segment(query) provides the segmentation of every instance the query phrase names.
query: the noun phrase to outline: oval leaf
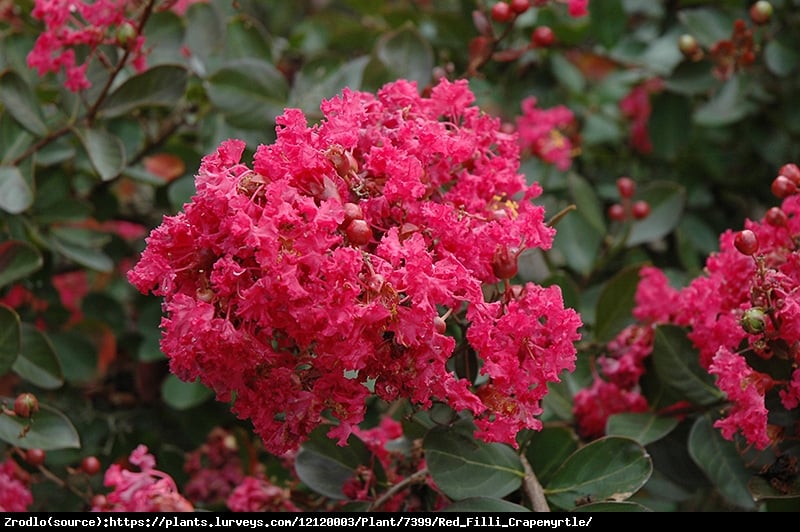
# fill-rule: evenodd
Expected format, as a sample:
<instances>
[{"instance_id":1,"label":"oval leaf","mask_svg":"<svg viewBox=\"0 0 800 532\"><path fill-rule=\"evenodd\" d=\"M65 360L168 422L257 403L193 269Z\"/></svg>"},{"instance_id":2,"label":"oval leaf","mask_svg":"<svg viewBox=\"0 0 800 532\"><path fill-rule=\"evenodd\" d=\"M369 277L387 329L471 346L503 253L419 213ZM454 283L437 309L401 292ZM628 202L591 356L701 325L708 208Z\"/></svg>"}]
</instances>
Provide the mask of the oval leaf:
<instances>
[{"instance_id":1,"label":"oval leaf","mask_svg":"<svg viewBox=\"0 0 800 532\"><path fill-rule=\"evenodd\" d=\"M0 166L0 209L12 214L18 214L23 212L29 208L33 202L34 197L33 192L29 184L25 179L21 171L18 167L4 166Z\"/></svg>"},{"instance_id":2,"label":"oval leaf","mask_svg":"<svg viewBox=\"0 0 800 532\"><path fill-rule=\"evenodd\" d=\"M75 130L91 162L92 166L103 181L108 181L117 177L124 170L126 163L126 157L123 143L119 138L107 132L96 129L82 128Z\"/></svg>"},{"instance_id":3,"label":"oval leaf","mask_svg":"<svg viewBox=\"0 0 800 532\"><path fill-rule=\"evenodd\" d=\"M699 125L709 127L718 127L732 124L740 120L750 113L753 106L747 100L747 92L738 77L732 76L706 104L696 107L693 117L694 122Z\"/></svg>"},{"instance_id":4,"label":"oval leaf","mask_svg":"<svg viewBox=\"0 0 800 532\"><path fill-rule=\"evenodd\" d=\"M477 497L490 493L494 496L500 498L519 488L524 474L522 466L516 453L506 445L495 443L486 443L475 440L470 431L451 428L436 427L429 432L424 439L423 447L427 464L434 482L447 496L455 500Z\"/></svg>"},{"instance_id":5,"label":"oval leaf","mask_svg":"<svg viewBox=\"0 0 800 532\"><path fill-rule=\"evenodd\" d=\"M4 375L9 372L19 354L21 346L21 326L19 317L13 309L5 305L0 304L0 376Z\"/></svg>"},{"instance_id":6,"label":"oval leaf","mask_svg":"<svg viewBox=\"0 0 800 532\"><path fill-rule=\"evenodd\" d=\"M652 357L656 373L666 388L676 391L683 397L695 404L702 405L709 405L724 398L724 394L714 385L714 377L701 367L697 351L686 335L686 331L681 327L669 325L663 325L656 328Z\"/></svg>"},{"instance_id":7,"label":"oval leaf","mask_svg":"<svg viewBox=\"0 0 800 532\"><path fill-rule=\"evenodd\" d=\"M62 368L51 343L47 336L30 324L23 324L22 329L20 353L11 368L25 380L43 389L50 390L59 388L64 383Z\"/></svg>"},{"instance_id":8,"label":"oval leaf","mask_svg":"<svg viewBox=\"0 0 800 532\"><path fill-rule=\"evenodd\" d=\"M445 512L531 512L531 510L523 506L501 499L486 496L484 497L472 497L458 501L438 511Z\"/></svg>"},{"instance_id":9,"label":"oval leaf","mask_svg":"<svg viewBox=\"0 0 800 532\"><path fill-rule=\"evenodd\" d=\"M686 200L685 190L678 184L666 181L651 182L642 187L637 195L637 198L648 202L651 208L650 213L647 217L632 224L630 233L626 241L626 246L631 247L657 240L667 235L677 227L682 217Z\"/></svg>"},{"instance_id":10,"label":"oval leaf","mask_svg":"<svg viewBox=\"0 0 800 532\"><path fill-rule=\"evenodd\" d=\"M616 436L629 437L644 446L660 439L668 434L678 425L678 419L673 417L665 417L650 413L623 413L610 416L607 423L606 434L610 436Z\"/></svg>"},{"instance_id":11,"label":"oval leaf","mask_svg":"<svg viewBox=\"0 0 800 532\"><path fill-rule=\"evenodd\" d=\"M566 427L560 426L544 427L541 431L533 434L526 449L525 454L540 483L546 485L554 472L559 468L570 455L578 449L578 439L574 431Z\"/></svg>"},{"instance_id":12,"label":"oval leaf","mask_svg":"<svg viewBox=\"0 0 800 532\"><path fill-rule=\"evenodd\" d=\"M0 101L4 104L5 108L24 128L38 136L45 136L48 131L39 103L33 91L22 77L11 69L0 75Z\"/></svg>"},{"instance_id":13,"label":"oval leaf","mask_svg":"<svg viewBox=\"0 0 800 532\"><path fill-rule=\"evenodd\" d=\"M38 448L46 451L62 449L80 448L80 437L75 427L65 415L56 409L40 403L40 409L29 420L7 415L0 415L0 439L14 446L26 449ZM13 404L14 398L5 397L1 399L7 404ZM24 436L20 436L24 431Z\"/></svg>"},{"instance_id":14,"label":"oval leaf","mask_svg":"<svg viewBox=\"0 0 800 532\"><path fill-rule=\"evenodd\" d=\"M26 242L20 241L11 240L0 243L0 287L4 286L24 278L41 268L43 261L42 257L37 248Z\"/></svg>"},{"instance_id":15,"label":"oval leaf","mask_svg":"<svg viewBox=\"0 0 800 532\"><path fill-rule=\"evenodd\" d=\"M610 279L603 288L597 300L596 308L595 339L601 342L607 342L611 340L628 325L633 322L632 311L635 303L634 298L640 278L639 271L641 266L637 265L622 269Z\"/></svg>"},{"instance_id":16,"label":"oval leaf","mask_svg":"<svg viewBox=\"0 0 800 532\"><path fill-rule=\"evenodd\" d=\"M288 85L282 74L271 64L256 58L245 58L233 61L212 75L208 81L208 95L212 103L222 111L230 124L238 127L262 130L268 129L278 115L282 113L288 97Z\"/></svg>"},{"instance_id":17,"label":"oval leaf","mask_svg":"<svg viewBox=\"0 0 800 532\"><path fill-rule=\"evenodd\" d=\"M328 427L320 427L312 433L311 437L299 450L295 460L295 468L297 475L303 483L316 492L334 499L347 499L342 489L344 483L352 479L361 465L375 464L374 469L379 482L385 482L385 474L377 459L367 448L363 441L351 434L346 446L340 446L327 436Z\"/></svg>"},{"instance_id":18,"label":"oval leaf","mask_svg":"<svg viewBox=\"0 0 800 532\"><path fill-rule=\"evenodd\" d=\"M176 410L186 410L200 405L214 396L214 392L199 382L184 382L171 373L162 383L161 392L165 403Z\"/></svg>"},{"instance_id":19,"label":"oval leaf","mask_svg":"<svg viewBox=\"0 0 800 532\"><path fill-rule=\"evenodd\" d=\"M114 265L113 260L99 249L83 246L62 238L52 237L48 241L52 248L66 257L85 267L101 272L108 273L113 271Z\"/></svg>"},{"instance_id":20,"label":"oval leaf","mask_svg":"<svg viewBox=\"0 0 800 532\"><path fill-rule=\"evenodd\" d=\"M713 427L712 421L707 415L697 419L693 426L689 435L688 446L689 454L698 467L704 472L722 495L732 503L744 509L751 509L755 507L754 499L748 489L750 474L745 467L743 459L737 450L734 443L723 438L719 431Z\"/></svg>"},{"instance_id":21,"label":"oval leaf","mask_svg":"<svg viewBox=\"0 0 800 532\"><path fill-rule=\"evenodd\" d=\"M116 117L126 114L135 109L145 107L174 107L184 94L188 78L187 70L182 66L165 64L154 67L128 79L108 96L101 107L101 112L108 117Z\"/></svg>"},{"instance_id":22,"label":"oval leaf","mask_svg":"<svg viewBox=\"0 0 800 532\"><path fill-rule=\"evenodd\" d=\"M422 87L430 82L432 70L434 66L434 56L431 46L413 26L407 25L402 28L384 35L376 45L375 54L380 62L399 78L416 81L418 86Z\"/></svg>"},{"instance_id":23,"label":"oval leaf","mask_svg":"<svg viewBox=\"0 0 800 532\"><path fill-rule=\"evenodd\" d=\"M621 501L630 497L646 483L653 470L652 460L645 449L635 441L627 438L613 437L604 437L590 443L572 454L556 472L544 490L546 497L555 505L564 509L571 509L577 506L583 501Z\"/></svg>"}]
</instances>

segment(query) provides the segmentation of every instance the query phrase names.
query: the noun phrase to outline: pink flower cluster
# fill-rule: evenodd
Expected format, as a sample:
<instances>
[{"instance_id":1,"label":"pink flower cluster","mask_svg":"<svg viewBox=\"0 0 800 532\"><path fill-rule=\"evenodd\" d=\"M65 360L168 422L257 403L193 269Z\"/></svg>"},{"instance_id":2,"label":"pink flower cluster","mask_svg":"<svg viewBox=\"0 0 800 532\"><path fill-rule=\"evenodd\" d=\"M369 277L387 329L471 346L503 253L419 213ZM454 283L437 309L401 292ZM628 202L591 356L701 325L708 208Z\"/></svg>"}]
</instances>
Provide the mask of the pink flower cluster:
<instances>
[{"instance_id":1,"label":"pink flower cluster","mask_svg":"<svg viewBox=\"0 0 800 532\"><path fill-rule=\"evenodd\" d=\"M102 512L190 512L194 511L192 504L180 494L174 481L168 474L155 469L156 464L155 459L146 446L140 444L130 455L128 462L139 470L113 463L105 472L104 485L113 489L109 494L96 496L93 501L91 511Z\"/></svg>"},{"instance_id":2,"label":"pink flower cluster","mask_svg":"<svg viewBox=\"0 0 800 532\"><path fill-rule=\"evenodd\" d=\"M164 297L162 348L174 373L188 382L199 378L242 418L249 418L271 453L280 454L297 448L328 417L336 420L329 434L343 445L354 426L364 419L366 398L373 393L387 402L405 398L424 409L438 401L474 415L483 439L512 443L519 429L542 427L535 417L548 382L557 381L560 371L573 369L580 317L571 309L565 309L558 287L543 288L530 284L501 292L499 301L485 301L483 287L498 283L498 272L507 287L520 249L551 246L554 230L544 223L544 209L531 201L542 192L538 184L528 185L520 172L517 136L501 132L499 120L480 111L466 81L442 81L422 98L415 84L401 79L373 94L348 90L321 105L324 119L310 127L301 111L289 108L277 120L277 141L257 147L252 168L241 161L245 143L231 139L204 158L196 178L197 193L178 215L168 217L150 234L140 260L127 277L140 290ZM457 344L462 356L472 350L481 362L481 387L450 370ZM448 330L470 329L458 341Z\"/></svg>"},{"instance_id":3,"label":"pink flower cluster","mask_svg":"<svg viewBox=\"0 0 800 532\"><path fill-rule=\"evenodd\" d=\"M239 447L235 437L232 433L220 427L216 427L211 432L202 446L187 454L184 470L190 477L183 489L186 498L196 505L214 506L224 504L235 488L243 482L245 475L239 454Z\"/></svg>"},{"instance_id":4,"label":"pink flower cluster","mask_svg":"<svg viewBox=\"0 0 800 532\"><path fill-rule=\"evenodd\" d=\"M19 466L15 460L11 458L7 458L4 462L0 463L0 512L25 512L33 502L33 497L29 489L30 479L29 475Z\"/></svg>"},{"instance_id":5,"label":"pink flower cluster","mask_svg":"<svg viewBox=\"0 0 800 532\"><path fill-rule=\"evenodd\" d=\"M577 125L573 112L565 106L561 105L548 109L537 108L537 99L532 96L521 101L522 115L517 118L516 123L520 144L523 150L529 150L535 156L548 163L553 164L560 170L566 170L571 166L572 158L578 150L570 136L570 131Z\"/></svg>"},{"instance_id":6,"label":"pink flower cluster","mask_svg":"<svg viewBox=\"0 0 800 532\"><path fill-rule=\"evenodd\" d=\"M634 149L641 153L646 154L651 152L653 148L648 129L648 122L653 109L650 100L651 94L660 92L663 88L663 81L659 78L651 78L633 88L619 103L619 107L624 117L630 120L630 142Z\"/></svg>"},{"instance_id":7,"label":"pink flower cluster","mask_svg":"<svg viewBox=\"0 0 800 532\"><path fill-rule=\"evenodd\" d=\"M685 326L689 338L698 351L700 365L716 378L717 387L727 396L729 404L723 416L714 423L725 438L732 439L738 433L759 450L796 435L788 434L796 427L779 425L770 418L770 412L795 410L800 402L800 310L800 257L798 246L800 231L800 194L791 194L784 198L781 207L772 207L760 221L746 220L744 226L755 240L742 245L737 237L740 233L729 230L720 235L720 249L707 259L704 273L679 290L670 287L666 274L653 267L642 268L634 316L641 322L625 330L613 344L618 345L635 330L640 339L627 342L633 356L628 360L622 357L600 357L599 363L606 377L627 374L625 381L631 383L643 373L642 359L652 351L652 339L648 338L647 328L662 324ZM800 185L800 169L792 163L783 166L780 174L789 176ZM576 397L576 420L579 426L590 423L581 410Z\"/></svg>"},{"instance_id":8,"label":"pink flower cluster","mask_svg":"<svg viewBox=\"0 0 800 532\"><path fill-rule=\"evenodd\" d=\"M233 512L297 512L301 511L290 499L290 494L289 490L275 485L263 476L247 476L242 481L232 492L227 500L227 506Z\"/></svg>"},{"instance_id":9,"label":"pink flower cluster","mask_svg":"<svg viewBox=\"0 0 800 532\"><path fill-rule=\"evenodd\" d=\"M64 71L66 75L65 87L74 92L89 88L91 84L86 75L91 60L102 53L97 49L102 45L113 45L129 51L131 64L138 72L146 69L146 59L144 49L144 37L138 34L136 19L130 18L129 12L135 9L135 3L124 0L36 0L31 16L44 22L45 29L39 36L27 58L28 66L37 70L40 76L50 72Z\"/></svg>"}]
</instances>

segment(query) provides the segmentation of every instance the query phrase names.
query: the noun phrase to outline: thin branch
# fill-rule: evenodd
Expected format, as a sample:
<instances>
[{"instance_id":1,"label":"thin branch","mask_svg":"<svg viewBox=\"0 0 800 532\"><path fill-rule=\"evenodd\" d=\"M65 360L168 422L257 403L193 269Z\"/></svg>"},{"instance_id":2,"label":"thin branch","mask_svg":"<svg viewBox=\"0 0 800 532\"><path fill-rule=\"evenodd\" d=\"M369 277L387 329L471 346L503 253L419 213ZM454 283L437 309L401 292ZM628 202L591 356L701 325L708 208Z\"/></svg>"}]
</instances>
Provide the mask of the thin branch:
<instances>
[{"instance_id":1,"label":"thin branch","mask_svg":"<svg viewBox=\"0 0 800 532\"><path fill-rule=\"evenodd\" d=\"M520 453L519 457L524 469L525 475L523 479L523 489L531 503L533 511L538 512L551 512L545 497L543 488L535 474L528 460L524 453Z\"/></svg>"},{"instance_id":2,"label":"thin branch","mask_svg":"<svg viewBox=\"0 0 800 532\"><path fill-rule=\"evenodd\" d=\"M390 488L378 498L368 507L367 511L375 511L379 508L395 495L411 485L423 482L427 476L429 471L426 467L405 478Z\"/></svg>"}]
</instances>

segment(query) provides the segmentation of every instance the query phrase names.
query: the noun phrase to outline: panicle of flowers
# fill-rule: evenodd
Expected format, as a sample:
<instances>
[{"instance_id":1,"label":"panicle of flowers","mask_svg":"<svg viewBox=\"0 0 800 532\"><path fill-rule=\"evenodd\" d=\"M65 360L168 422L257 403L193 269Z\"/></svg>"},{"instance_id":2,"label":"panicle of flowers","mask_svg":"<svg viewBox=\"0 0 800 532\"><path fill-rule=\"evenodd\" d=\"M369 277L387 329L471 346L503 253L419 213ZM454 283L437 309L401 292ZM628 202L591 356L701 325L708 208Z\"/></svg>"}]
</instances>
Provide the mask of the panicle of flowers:
<instances>
[{"instance_id":1,"label":"panicle of flowers","mask_svg":"<svg viewBox=\"0 0 800 532\"><path fill-rule=\"evenodd\" d=\"M128 459L129 465L113 464L105 471L104 485L113 490L105 495L98 495L93 499L91 511L102 512L193 512L194 506L180 494L174 481L168 474L156 469L156 460L145 445L140 444L131 453Z\"/></svg>"},{"instance_id":2,"label":"panicle of flowers","mask_svg":"<svg viewBox=\"0 0 800 532\"><path fill-rule=\"evenodd\" d=\"M33 497L29 488L30 482L30 477L27 472L22 469L13 458L8 457L0 465L0 511L5 512L23 512L28 511L29 507L33 502Z\"/></svg>"},{"instance_id":3,"label":"panicle of flowers","mask_svg":"<svg viewBox=\"0 0 800 532\"><path fill-rule=\"evenodd\" d=\"M125 0L35 0L32 16L44 23L44 28L27 57L28 67L36 69L40 77L50 72L64 71L66 76L65 87L74 92L92 87L86 73L91 61L96 58L102 61L108 61L99 48L104 45L116 46L126 51L131 65L138 71L146 69L146 56L144 48L144 37L138 33L136 17L131 17L131 12L136 10L136 4Z\"/></svg>"},{"instance_id":4,"label":"panicle of flowers","mask_svg":"<svg viewBox=\"0 0 800 532\"><path fill-rule=\"evenodd\" d=\"M577 153L577 148L574 144L572 136L576 125L575 117L572 111L565 106L561 105L548 109L537 108L537 99L531 96L524 99L521 104L522 110L522 115L517 117L516 124L520 144L523 150L528 150L535 156L548 163L553 164L560 170L567 170L571 165L573 156Z\"/></svg>"},{"instance_id":5,"label":"panicle of flowers","mask_svg":"<svg viewBox=\"0 0 800 532\"><path fill-rule=\"evenodd\" d=\"M277 140L256 149L252 167L242 162L245 143L231 139L204 158L196 178L197 192L181 213L168 217L148 236L145 251L127 278L140 290L164 297L162 348L170 360L171 371L184 380L201 379L242 418L249 418L269 451L279 455L297 448L328 413L337 420L328 434L344 445L353 428L364 419L366 397L373 393L387 402L405 398L424 409L439 401L476 416L484 437L515 444L515 430L537 427L538 401L560 370L573 368L580 319L572 309L564 309L559 289L529 286L499 302L485 301L481 286L498 282L498 256L506 263L500 274L507 283L516 267L517 249L550 247L555 231L544 223L544 209L531 201L542 192L538 184L528 185L520 173L517 136L501 131L499 120L480 111L466 81L441 80L425 98L414 83L399 79L374 94L348 90L321 105L323 120L310 127L300 109L287 109L277 120ZM490 361L480 370L497 397L485 402L470 382L447 369L457 343L446 327L465 327L464 308L489 338L469 335L479 355Z\"/></svg>"}]
</instances>

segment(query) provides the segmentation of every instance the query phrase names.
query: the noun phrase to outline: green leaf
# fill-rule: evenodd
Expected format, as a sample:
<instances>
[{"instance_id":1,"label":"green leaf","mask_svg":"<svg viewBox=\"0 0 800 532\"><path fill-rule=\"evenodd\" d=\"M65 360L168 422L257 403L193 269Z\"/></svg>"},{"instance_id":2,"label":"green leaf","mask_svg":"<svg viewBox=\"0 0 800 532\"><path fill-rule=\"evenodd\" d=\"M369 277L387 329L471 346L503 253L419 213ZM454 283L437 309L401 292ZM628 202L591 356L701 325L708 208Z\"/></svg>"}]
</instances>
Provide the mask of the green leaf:
<instances>
[{"instance_id":1,"label":"green leaf","mask_svg":"<svg viewBox=\"0 0 800 532\"><path fill-rule=\"evenodd\" d=\"M375 54L379 61L397 77L417 82L418 87L423 87L431 81L432 70L434 66L434 57L432 49L427 40L411 25L407 24L401 28L384 34L376 44Z\"/></svg>"},{"instance_id":2,"label":"green leaf","mask_svg":"<svg viewBox=\"0 0 800 532\"><path fill-rule=\"evenodd\" d=\"M702 416L696 420L689 435L688 448L691 458L695 463L708 477L723 496L732 503L744 509L753 509L755 506L753 497L747 488L750 475L746 468L742 457L737 450L734 443L723 438L719 431L713 427L712 420L707 416Z\"/></svg>"},{"instance_id":3,"label":"green leaf","mask_svg":"<svg viewBox=\"0 0 800 532\"><path fill-rule=\"evenodd\" d=\"M227 26L226 31L225 48L226 56L230 59L235 59L249 57L257 57L266 60L272 60L272 46L271 39L267 31L259 21L254 18L243 15L232 20Z\"/></svg>"},{"instance_id":4,"label":"green leaf","mask_svg":"<svg viewBox=\"0 0 800 532\"><path fill-rule=\"evenodd\" d=\"M199 382L184 382L171 373L162 383L161 391L164 402L169 406L179 411L191 409L202 404L214 396L214 392Z\"/></svg>"},{"instance_id":5,"label":"green leaf","mask_svg":"<svg viewBox=\"0 0 800 532\"><path fill-rule=\"evenodd\" d=\"M295 470L299 479L315 492L334 499L347 499L342 490L343 484L353 478L360 466L368 464L375 464L375 472L380 483L385 481L385 474L377 459L367 448L363 441L351 434L345 446L340 446L326 435L330 428L323 426L312 432L310 439L302 445L295 459Z\"/></svg>"},{"instance_id":6,"label":"green leaf","mask_svg":"<svg viewBox=\"0 0 800 532\"><path fill-rule=\"evenodd\" d=\"M22 126L33 134L41 137L47 135L48 129L41 111L41 106L33 91L21 76L12 70L8 70L0 75L0 100L4 105L9 114L15 118Z\"/></svg>"},{"instance_id":7,"label":"green leaf","mask_svg":"<svg viewBox=\"0 0 800 532\"><path fill-rule=\"evenodd\" d=\"M574 431L566 427L560 426L547 426L532 435L524 453L541 484L546 485L553 474L564 462L570 455L578 449L578 438Z\"/></svg>"},{"instance_id":8,"label":"green leaf","mask_svg":"<svg viewBox=\"0 0 800 532\"><path fill-rule=\"evenodd\" d=\"M12 366L13 370L25 380L41 388L48 390L53 390L62 386L64 381L62 368L59 360L48 337L32 325L28 324L22 324L21 346L20 353Z\"/></svg>"},{"instance_id":9,"label":"green leaf","mask_svg":"<svg viewBox=\"0 0 800 532\"><path fill-rule=\"evenodd\" d=\"M40 403L39 411L34 414L31 419L25 419L14 416L0 415L0 439L14 446L26 449L38 448L47 451L63 449L75 449L80 448L80 436L71 421L61 412L47 405ZM14 399L10 397L2 397L2 401L8 404L12 404ZM23 437L19 436L28 427Z\"/></svg>"},{"instance_id":10,"label":"green leaf","mask_svg":"<svg viewBox=\"0 0 800 532\"><path fill-rule=\"evenodd\" d=\"M753 107L747 100L747 95L739 76L734 75L722 85L721 89L706 103L696 108L693 117L694 123L701 126L710 127L716 127L729 125L739 121L749 114Z\"/></svg>"},{"instance_id":11,"label":"green leaf","mask_svg":"<svg viewBox=\"0 0 800 532\"><path fill-rule=\"evenodd\" d=\"M21 346L21 325L19 317L13 309L3 304L0 304L0 376L6 375L10 371L20 352Z\"/></svg>"},{"instance_id":12,"label":"green leaf","mask_svg":"<svg viewBox=\"0 0 800 532\"><path fill-rule=\"evenodd\" d=\"M163 64L153 67L129 78L109 95L100 108L103 115L107 117L117 117L129 113L135 109L145 107L174 107L183 95L186 89L188 77L187 71L183 66Z\"/></svg>"},{"instance_id":13,"label":"green leaf","mask_svg":"<svg viewBox=\"0 0 800 532\"><path fill-rule=\"evenodd\" d=\"M604 232L598 231L592 221L584 215L583 211L577 210L568 213L558 221L556 235L554 240L553 247L562 253L570 268L584 275L590 273L594 266L596 257L602 243ZM591 211L587 214L591 216Z\"/></svg>"},{"instance_id":14,"label":"green leaf","mask_svg":"<svg viewBox=\"0 0 800 532\"><path fill-rule=\"evenodd\" d=\"M779 491L765 476L754 476L749 480L748 489L756 501L761 501L779 499L795 499L800 498L800 476L796 475L788 481L781 482Z\"/></svg>"},{"instance_id":15,"label":"green leaf","mask_svg":"<svg viewBox=\"0 0 800 532\"><path fill-rule=\"evenodd\" d=\"M559 83L573 93L578 94L584 90L586 85L586 79L578 68L561 53L553 53L550 58L551 66L551 71Z\"/></svg>"},{"instance_id":16,"label":"green leaf","mask_svg":"<svg viewBox=\"0 0 800 532\"><path fill-rule=\"evenodd\" d=\"M0 166L0 209L12 214L18 214L24 212L32 205L34 197L33 191L18 167L8 166Z\"/></svg>"},{"instance_id":17,"label":"green leaf","mask_svg":"<svg viewBox=\"0 0 800 532\"><path fill-rule=\"evenodd\" d=\"M796 71L800 62L800 53L798 53L798 41L792 32L782 32L774 38L768 41L764 48L764 59L768 69L774 74L780 77L786 77Z\"/></svg>"},{"instance_id":18,"label":"green leaf","mask_svg":"<svg viewBox=\"0 0 800 532\"><path fill-rule=\"evenodd\" d=\"M69 259L83 266L100 272L109 273L114 270L114 263L112 259L102 251L98 249L77 244L71 241L62 239L55 235L47 240L53 250L60 253Z\"/></svg>"},{"instance_id":19,"label":"green leaf","mask_svg":"<svg viewBox=\"0 0 800 532\"><path fill-rule=\"evenodd\" d=\"M208 96L212 103L223 113L230 124L238 127L261 130L270 129L276 117L282 113L288 97L288 85L283 75L271 64L257 58L244 58L229 62L210 77L208 81Z\"/></svg>"},{"instance_id":20,"label":"green leaf","mask_svg":"<svg viewBox=\"0 0 800 532\"><path fill-rule=\"evenodd\" d=\"M531 512L531 510L525 507L502 499L485 496L478 496L459 500L437 511L446 512ZM471 517L474 519L480 519L476 517Z\"/></svg>"},{"instance_id":21,"label":"green leaf","mask_svg":"<svg viewBox=\"0 0 800 532\"><path fill-rule=\"evenodd\" d=\"M75 130L91 162L92 166L98 174L102 181L108 181L117 177L124 170L126 163L126 156L122 141L117 137L99 129L87 128L77 128Z\"/></svg>"},{"instance_id":22,"label":"green leaf","mask_svg":"<svg viewBox=\"0 0 800 532\"><path fill-rule=\"evenodd\" d=\"M43 263L42 257L37 248L27 242L15 240L8 240L0 243L0 287L4 286L19 280L23 279L41 268Z\"/></svg>"},{"instance_id":23,"label":"green leaf","mask_svg":"<svg viewBox=\"0 0 800 532\"><path fill-rule=\"evenodd\" d=\"M590 28L592 35L596 36L600 43L607 49L611 48L624 34L627 28L627 18L625 14L621 0L603 0L593 3L590 10Z\"/></svg>"},{"instance_id":24,"label":"green leaf","mask_svg":"<svg viewBox=\"0 0 800 532\"><path fill-rule=\"evenodd\" d=\"M727 13L719 9L709 8L700 8L684 9L678 12L678 18L686 28L687 32L693 35L702 46L708 47L723 39L728 39L731 35L734 19Z\"/></svg>"},{"instance_id":25,"label":"green leaf","mask_svg":"<svg viewBox=\"0 0 800 532\"><path fill-rule=\"evenodd\" d=\"M630 501L621 501L619 502L602 502L585 504L573 509L572 512L652 512L652 510L641 504Z\"/></svg>"},{"instance_id":26,"label":"green leaf","mask_svg":"<svg viewBox=\"0 0 800 532\"><path fill-rule=\"evenodd\" d=\"M652 98L652 113L649 119L648 128L655 154L666 159L674 159L683 148L687 146L690 138L688 133L691 128L691 104L687 97L673 93L662 93Z\"/></svg>"},{"instance_id":27,"label":"green leaf","mask_svg":"<svg viewBox=\"0 0 800 532\"><path fill-rule=\"evenodd\" d=\"M609 417L606 428L606 434L610 436L617 436L628 437L645 446L664 437L678 425L678 419L674 417L664 417L651 413L619 413Z\"/></svg>"},{"instance_id":28,"label":"green leaf","mask_svg":"<svg viewBox=\"0 0 800 532\"><path fill-rule=\"evenodd\" d=\"M64 377L67 382L75 384L82 384L90 382L96 377L98 357L97 349L85 335L74 331L51 333L49 337L62 365Z\"/></svg>"},{"instance_id":29,"label":"green leaf","mask_svg":"<svg viewBox=\"0 0 800 532\"><path fill-rule=\"evenodd\" d=\"M565 509L571 509L577 506L583 501L622 501L630 497L646 483L653 470L652 460L645 449L632 439L618 437L604 437L590 443L573 453L555 473L544 489L545 494L549 501L559 507Z\"/></svg>"},{"instance_id":30,"label":"green leaf","mask_svg":"<svg viewBox=\"0 0 800 532\"><path fill-rule=\"evenodd\" d=\"M610 341L626 327L633 322L632 311L635 303L634 299L640 279L639 274L641 265L634 265L621 270L608 280L599 295L596 307L596 320L594 334L595 340L604 343Z\"/></svg>"},{"instance_id":31,"label":"green leaf","mask_svg":"<svg viewBox=\"0 0 800 532\"><path fill-rule=\"evenodd\" d=\"M724 398L724 394L714 385L714 377L700 366L698 352L686 335L686 331L681 327L670 325L661 325L656 328L652 357L657 376L666 388L679 392L685 398L695 404L702 405L710 405Z\"/></svg>"},{"instance_id":32,"label":"green leaf","mask_svg":"<svg viewBox=\"0 0 800 532\"><path fill-rule=\"evenodd\" d=\"M637 195L637 199L647 201L650 206L650 213L646 218L633 222L626 243L629 248L645 243L653 242L671 233L679 225L685 207L686 195L684 188L679 184L668 181L655 181L642 186Z\"/></svg>"},{"instance_id":33,"label":"green leaf","mask_svg":"<svg viewBox=\"0 0 800 532\"><path fill-rule=\"evenodd\" d=\"M338 94L346 87L357 91L361 85L364 71L370 59L367 55L350 60L342 65L332 64L328 61L311 61L296 75L289 98L289 106L300 108L308 117L321 117L320 102L325 99L329 99Z\"/></svg>"},{"instance_id":34,"label":"green leaf","mask_svg":"<svg viewBox=\"0 0 800 532\"><path fill-rule=\"evenodd\" d=\"M519 488L524 474L522 466L517 455L509 446L497 443L484 443L475 439L469 428L455 426L453 427L437 427L431 430L424 439L423 446L428 467L435 483L449 498L456 500L482 496L488 493L500 498Z\"/></svg>"},{"instance_id":35,"label":"green leaf","mask_svg":"<svg viewBox=\"0 0 800 532\"><path fill-rule=\"evenodd\" d=\"M22 156L36 138L23 128L6 113L0 113L0 152L2 155L0 158L0 164L8 164Z\"/></svg>"},{"instance_id":36,"label":"green leaf","mask_svg":"<svg viewBox=\"0 0 800 532\"><path fill-rule=\"evenodd\" d=\"M570 192L578 211L590 224L597 233L605 233L606 229L605 219L601 203L596 194L595 190L587 180L577 174L571 172L567 176L567 181Z\"/></svg>"}]
</instances>

